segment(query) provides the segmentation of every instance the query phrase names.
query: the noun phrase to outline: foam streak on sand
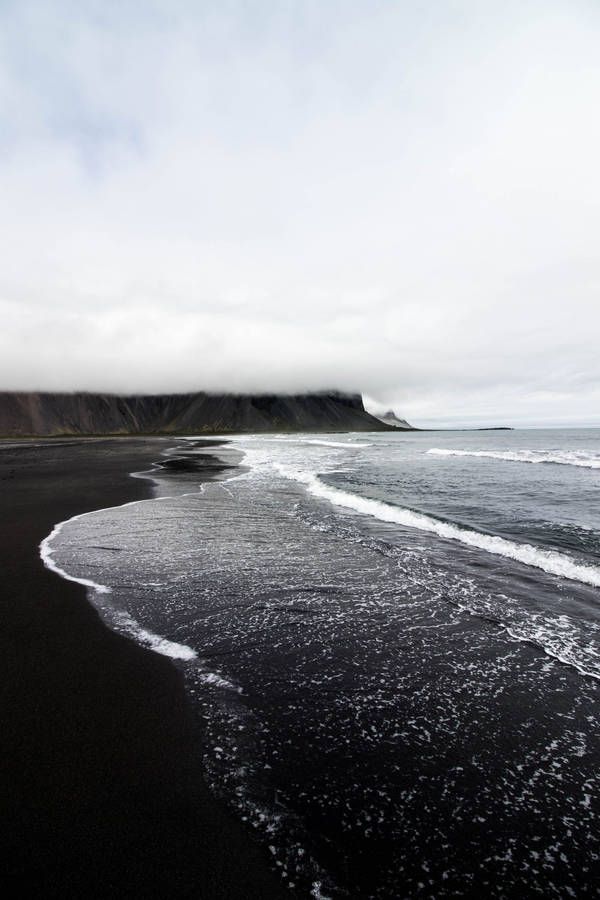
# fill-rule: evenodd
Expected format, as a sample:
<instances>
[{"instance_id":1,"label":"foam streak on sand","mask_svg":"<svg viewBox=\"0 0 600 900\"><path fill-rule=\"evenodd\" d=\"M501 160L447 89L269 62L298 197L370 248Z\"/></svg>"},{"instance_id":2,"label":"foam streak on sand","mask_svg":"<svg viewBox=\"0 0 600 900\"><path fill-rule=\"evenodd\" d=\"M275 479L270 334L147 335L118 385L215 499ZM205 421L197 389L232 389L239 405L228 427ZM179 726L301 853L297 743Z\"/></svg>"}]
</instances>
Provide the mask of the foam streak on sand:
<instances>
[{"instance_id":1,"label":"foam streak on sand","mask_svg":"<svg viewBox=\"0 0 600 900\"><path fill-rule=\"evenodd\" d=\"M63 527L66 523L80 519L87 515L86 513L75 516L56 525L51 532L40 544L40 556L45 566L66 580L80 584L93 590L99 594L107 594L111 592L108 586L97 583L89 579L81 578L71 575L57 565L54 561L51 554L51 546L52 542L60 533Z\"/></svg>"},{"instance_id":2,"label":"foam streak on sand","mask_svg":"<svg viewBox=\"0 0 600 900\"><path fill-rule=\"evenodd\" d=\"M173 659L189 660L197 657L196 651L184 644L179 644L162 637L144 628L126 613L121 611L115 614L116 619L124 631L155 652ZM111 593L110 587L85 578L77 577L70 574L56 564L51 553L53 540L58 536L66 524L94 514L98 510L87 513L82 513L57 524L52 531L40 544L40 556L45 566L66 580L80 584L91 589L97 594L106 595ZM122 506L127 506L146 501L133 501Z\"/></svg>"},{"instance_id":3,"label":"foam streak on sand","mask_svg":"<svg viewBox=\"0 0 600 900\"><path fill-rule=\"evenodd\" d=\"M462 527L407 509L349 493L325 484L314 474L278 465L280 474L305 484L310 493L334 504L388 522L433 533L443 538L455 540L472 547L534 567L553 575L573 580L596 587L600 587L600 568L577 563L564 554L535 547L529 544L514 542L501 537L486 534Z\"/></svg>"},{"instance_id":4,"label":"foam streak on sand","mask_svg":"<svg viewBox=\"0 0 600 900\"><path fill-rule=\"evenodd\" d=\"M534 464L550 463L574 466L583 468L600 469L600 457L581 451L564 451L560 452L524 450L516 451L490 451L432 448L427 451L428 455L467 457L476 457Z\"/></svg>"},{"instance_id":5,"label":"foam streak on sand","mask_svg":"<svg viewBox=\"0 0 600 900\"><path fill-rule=\"evenodd\" d=\"M189 646L171 641L144 628L124 611L120 611L114 615L116 620L122 628L141 643L155 652L173 659L188 660L198 658L195 650Z\"/></svg>"}]
</instances>

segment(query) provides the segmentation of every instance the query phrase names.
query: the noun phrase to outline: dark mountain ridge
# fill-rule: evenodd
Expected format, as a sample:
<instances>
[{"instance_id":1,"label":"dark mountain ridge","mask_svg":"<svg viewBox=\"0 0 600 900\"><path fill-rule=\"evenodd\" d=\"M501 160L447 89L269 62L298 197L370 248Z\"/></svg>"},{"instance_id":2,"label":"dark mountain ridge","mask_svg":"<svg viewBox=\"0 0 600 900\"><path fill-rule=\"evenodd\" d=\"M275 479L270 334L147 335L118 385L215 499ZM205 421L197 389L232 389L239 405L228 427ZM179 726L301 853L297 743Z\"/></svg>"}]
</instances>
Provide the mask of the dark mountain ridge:
<instances>
[{"instance_id":1,"label":"dark mountain ridge","mask_svg":"<svg viewBox=\"0 0 600 900\"><path fill-rule=\"evenodd\" d=\"M393 430L365 411L361 395L332 391L292 395L274 394L247 395L241 394L210 394L203 392L180 394L122 396L113 394L87 393L0 392L0 436L96 435L115 434L188 434L201 433L291 431L360 431Z\"/></svg>"}]
</instances>

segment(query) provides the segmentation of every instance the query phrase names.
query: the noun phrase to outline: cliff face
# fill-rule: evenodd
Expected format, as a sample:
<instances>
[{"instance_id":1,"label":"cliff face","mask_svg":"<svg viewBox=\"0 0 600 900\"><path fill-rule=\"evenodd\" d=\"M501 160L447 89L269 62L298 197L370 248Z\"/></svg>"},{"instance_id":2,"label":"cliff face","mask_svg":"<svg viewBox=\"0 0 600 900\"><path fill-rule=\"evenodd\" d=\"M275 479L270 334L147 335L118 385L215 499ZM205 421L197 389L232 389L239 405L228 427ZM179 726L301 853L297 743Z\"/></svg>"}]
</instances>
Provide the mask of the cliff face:
<instances>
[{"instance_id":1,"label":"cliff face","mask_svg":"<svg viewBox=\"0 0 600 900\"><path fill-rule=\"evenodd\" d=\"M390 430L387 426L365 411L361 396L333 392L296 395L246 395L194 393L190 394L125 396L85 393L38 393L0 392L0 435L9 436L29 435L44 436L60 434L114 434L159 433L188 434L218 432L259 431L358 431Z\"/></svg>"}]
</instances>

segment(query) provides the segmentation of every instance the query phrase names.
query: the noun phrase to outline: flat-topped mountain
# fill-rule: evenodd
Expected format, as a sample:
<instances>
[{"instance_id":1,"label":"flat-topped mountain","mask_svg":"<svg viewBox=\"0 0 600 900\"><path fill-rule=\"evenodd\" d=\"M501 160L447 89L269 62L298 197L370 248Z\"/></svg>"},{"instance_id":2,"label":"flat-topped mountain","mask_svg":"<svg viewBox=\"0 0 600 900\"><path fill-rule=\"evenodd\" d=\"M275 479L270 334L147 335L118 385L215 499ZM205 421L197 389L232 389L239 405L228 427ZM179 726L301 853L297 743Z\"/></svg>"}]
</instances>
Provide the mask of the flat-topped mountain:
<instances>
[{"instance_id":1,"label":"flat-topped mountain","mask_svg":"<svg viewBox=\"0 0 600 900\"><path fill-rule=\"evenodd\" d=\"M349 394L333 391L292 395L269 394L253 395L193 393L184 394L120 396L111 394L71 393L0 392L0 436L96 435L109 434L184 434L256 431L362 431L391 430L386 425L366 411L360 394Z\"/></svg>"}]
</instances>

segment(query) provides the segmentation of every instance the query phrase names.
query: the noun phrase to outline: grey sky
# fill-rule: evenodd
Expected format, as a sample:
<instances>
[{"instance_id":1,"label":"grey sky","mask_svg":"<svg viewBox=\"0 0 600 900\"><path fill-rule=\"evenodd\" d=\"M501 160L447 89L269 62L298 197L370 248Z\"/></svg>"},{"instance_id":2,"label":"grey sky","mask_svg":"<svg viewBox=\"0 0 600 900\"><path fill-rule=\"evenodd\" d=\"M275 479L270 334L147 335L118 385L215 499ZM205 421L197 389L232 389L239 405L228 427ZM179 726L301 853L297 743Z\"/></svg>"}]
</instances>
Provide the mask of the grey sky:
<instances>
[{"instance_id":1,"label":"grey sky","mask_svg":"<svg viewBox=\"0 0 600 900\"><path fill-rule=\"evenodd\" d=\"M600 424L600 4L581 0L361 2L73 2L0 2L0 305L0 387L7 389L95 389L124 391L357 389L419 424Z\"/></svg>"}]
</instances>

